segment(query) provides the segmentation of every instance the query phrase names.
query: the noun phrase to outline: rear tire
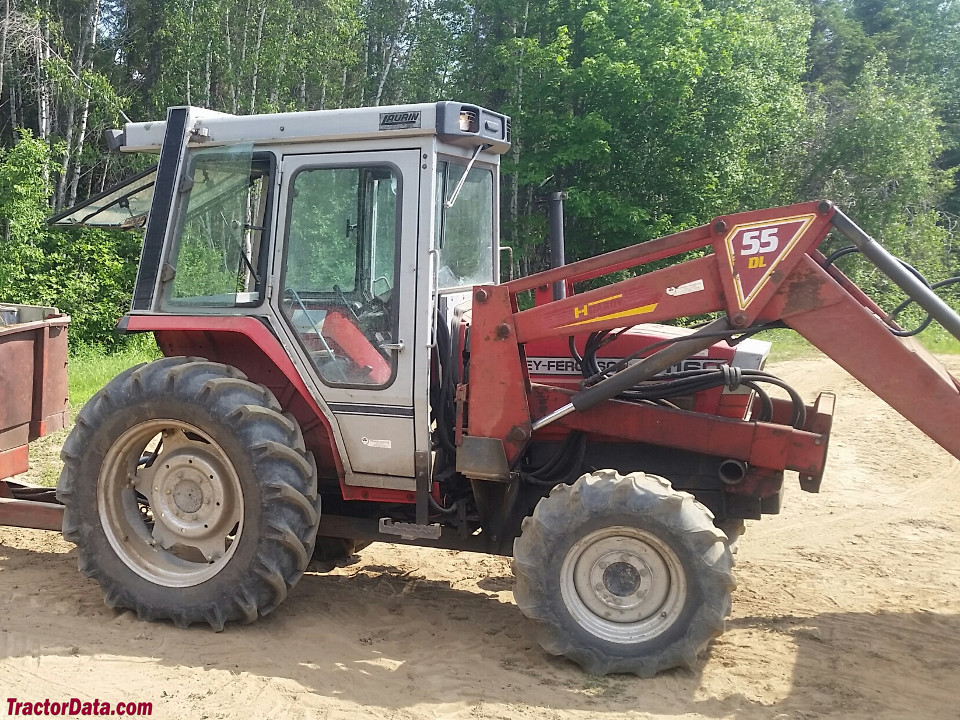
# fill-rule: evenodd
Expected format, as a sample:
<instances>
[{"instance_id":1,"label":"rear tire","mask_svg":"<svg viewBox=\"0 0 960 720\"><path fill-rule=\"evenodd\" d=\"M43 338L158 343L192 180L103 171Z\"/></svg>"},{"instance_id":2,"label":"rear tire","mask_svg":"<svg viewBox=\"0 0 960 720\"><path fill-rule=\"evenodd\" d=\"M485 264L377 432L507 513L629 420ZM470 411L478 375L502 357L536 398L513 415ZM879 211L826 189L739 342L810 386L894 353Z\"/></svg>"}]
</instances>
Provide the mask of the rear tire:
<instances>
[{"instance_id":1,"label":"rear tire","mask_svg":"<svg viewBox=\"0 0 960 720\"><path fill-rule=\"evenodd\" d=\"M666 479L641 473L622 476L610 469L582 476L572 486L558 485L537 505L532 516L524 520L521 534L514 543L515 600L523 613L535 623L539 642L547 652L568 657L593 675L622 672L648 677L674 666L692 666L711 639L721 634L731 606L730 594L736 584L731 570L733 558L724 543L725 537L713 524L711 513L688 493L674 491Z\"/></svg>"},{"instance_id":2,"label":"rear tire","mask_svg":"<svg viewBox=\"0 0 960 720\"><path fill-rule=\"evenodd\" d=\"M108 606L134 609L142 620L170 619L180 627L203 621L219 632L229 620L252 621L277 607L300 578L312 554L320 516L316 463L305 449L300 428L292 417L285 415L269 389L250 382L235 368L197 358L165 358L128 370L111 381L84 406L62 451L64 464L57 495L65 507L63 533L66 540L77 544L79 571L100 583Z\"/></svg>"}]
</instances>

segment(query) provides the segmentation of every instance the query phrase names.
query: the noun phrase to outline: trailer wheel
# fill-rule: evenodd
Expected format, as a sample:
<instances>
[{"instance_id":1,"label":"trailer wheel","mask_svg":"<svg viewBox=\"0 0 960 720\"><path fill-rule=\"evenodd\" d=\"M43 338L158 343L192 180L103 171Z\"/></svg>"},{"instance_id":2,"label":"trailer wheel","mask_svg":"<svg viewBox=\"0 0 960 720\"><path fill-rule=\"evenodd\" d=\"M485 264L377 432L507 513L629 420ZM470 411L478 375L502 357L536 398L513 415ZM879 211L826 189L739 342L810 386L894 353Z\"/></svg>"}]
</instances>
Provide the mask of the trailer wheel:
<instances>
[{"instance_id":1,"label":"trailer wheel","mask_svg":"<svg viewBox=\"0 0 960 720\"><path fill-rule=\"evenodd\" d=\"M312 454L305 450L301 430L293 418L284 414L270 390L251 382L236 368L196 358L164 358L129 370L115 378L83 407L61 453L64 463L57 496L65 506L63 533L66 540L77 544L79 571L100 583L108 606L134 609L142 620L170 619L180 627L203 621L219 632L228 620L252 621L276 608L300 578L312 554L320 516L316 466Z\"/></svg>"},{"instance_id":2,"label":"trailer wheel","mask_svg":"<svg viewBox=\"0 0 960 720\"><path fill-rule=\"evenodd\" d=\"M732 558L722 533L713 525L711 513L688 493L674 491L666 479L641 473L622 476L610 469L582 476L572 486L558 485L537 505L532 516L524 520L521 534L514 543L515 600L523 613L535 623L539 642L547 652L568 657L593 674L625 672L647 677L674 666L691 666L711 639L721 634L731 606L730 594L736 584L731 570Z\"/></svg>"}]
</instances>

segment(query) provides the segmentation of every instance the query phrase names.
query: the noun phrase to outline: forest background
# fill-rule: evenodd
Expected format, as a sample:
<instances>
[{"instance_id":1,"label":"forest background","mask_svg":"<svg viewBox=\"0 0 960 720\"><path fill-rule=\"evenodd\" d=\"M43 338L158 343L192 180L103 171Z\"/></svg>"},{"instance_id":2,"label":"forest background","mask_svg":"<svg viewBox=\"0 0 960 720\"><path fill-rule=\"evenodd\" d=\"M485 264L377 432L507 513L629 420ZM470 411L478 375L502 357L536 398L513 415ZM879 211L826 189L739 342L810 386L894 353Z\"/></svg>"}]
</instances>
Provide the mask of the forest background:
<instances>
[{"instance_id":1,"label":"forest background","mask_svg":"<svg viewBox=\"0 0 960 720\"><path fill-rule=\"evenodd\" d=\"M0 31L0 300L54 305L73 315L72 342L114 349L124 341L112 329L129 304L141 239L134 233L48 229L46 217L132 174L138 160L107 153L101 131L131 121L163 119L168 105L191 104L241 114L456 99L487 106L512 115L514 146L502 165L502 241L514 248L518 272L526 274L546 267L544 193L567 189L567 260L590 256L706 222L715 215L824 197L834 201L887 247L934 281L960 274L960 251L956 245L960 206L960 0L480 0L11 0L2 0ZM843 260L844 270L891 307L899 301L896 291L863 262ZM956 285L946 299L957 307Z\"/></svg>"}]
</instances>

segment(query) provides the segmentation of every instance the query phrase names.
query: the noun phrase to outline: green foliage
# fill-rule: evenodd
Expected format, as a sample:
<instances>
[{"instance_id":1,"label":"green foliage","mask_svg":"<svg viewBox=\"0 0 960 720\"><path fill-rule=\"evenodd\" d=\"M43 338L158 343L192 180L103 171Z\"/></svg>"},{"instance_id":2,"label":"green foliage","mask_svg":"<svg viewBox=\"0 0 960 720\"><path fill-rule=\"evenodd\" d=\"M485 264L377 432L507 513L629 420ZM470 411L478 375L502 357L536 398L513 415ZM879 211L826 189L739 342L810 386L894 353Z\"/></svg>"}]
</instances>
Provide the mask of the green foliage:
<instances>
[{"instance_id":1,"label":"green foliage","mask_svg":"<svg viewBox=\"0 0 960 720\"><path fill-rule=\"evenodd\" d=\"M354 72L358 62L362 23L359 0L315 1L280 0L254 4L241 0L215 0L211 2L185 2L153 7L138 15L139 2L126 4L124 8L136 23L148 16L157 31L135 47L128 68L151 84L138 109L148 117L163 117L168 106L189 103L232 113L270 112L354 105L357 100L354 84L344 85L343 74Z\"/></svg>"},{"instance_id":2,"label":"green foliage","mask_svg":"<svg viewBox=\"0 0 960 720\"><path fill-rule=\"evenodd\" d=\"M71 410L77 412L97 392L108 382L129 367L158 358L162 355L151 334L134 334L125 346L109 353L103 347L86 345L76 348L71 354L69 370L69 394Z\"/></svg>"},{"instance_id":3,"label":"green foliage","mask_svg":"<svg viewBox=\"0 0 960 720\"><path fill-rule=\"evenodd\" d=\"M11 288L13 297L20 302L53 305L72 316L70 332L74 344L97 344L109 349L119 347L124 339L113 331L121 315L128 309L140 251L140 238L133 234L95 230L65 231L52 230L44 234L39 250L26 266L23 286ZM5 297L11 297L9 292L0 292Z\"/></svg>"},{"instance_id":4,"label":"green foliage","mask_svg":"<svg viewBox=\"0 0 960 720\"><path fill-rule=\"evenodd\" d=\"M96 344L114 348L122 341L113 331L116 322L128 306L140 248L140 238L128 233L111 233L95 230L56 231L47 229L45 219L49 212L46 202L49 192L50 151L48 145L24 131L16 145L0 153L0 215L5 225L5 236L0 241L0 297L7 302L55 306L72 316L71 337L75 345Z\"/></svg>"},{"instance_id":5,"label":"green foliage","mask_svg":"<svg viewBox=\"0 0 960 720\"><path fill-rule=\"evenodd\" d=\"M953 0L815 0L812 6L817 19L810 42L808 79L815 98L834 115L845 112L852 104L875 103L877 87L883 92L895 122L888 132L877 126L882 135L905 131L902 142L916 146L911 150L917 159L910 170L908 182L929 183L931 192L927 203L937 216L925 220L951 232L960 213L960 184L956 183L960 152L960 2ZM921 127L914 132L900 121L906 115L921 115ZM865 196L857 198L862 205L883 194L882 181ZM903 150L893 150L893 154L903 157Z\"/></svg>"},{"instance_id":6,"label":"green foliage","mask_svg":"<svg viewBox=\"0 0 960 720\"><path fill-rule=\"evenodd\" d=\"M810 195L831 198L892 253L908 262L934 282L955 273L960 267L952 247L949 229L938 223L937 205L952 185L949 172L938 169L935 162L943 147L930 94L925 88L890 76L882 54L867 63L849 91L836 94L833 104L824 113L807 183ZM840 263L853 280L870 291L887 309L896 306L904 296L870 264L853 259ZM920 312L914 306L904 320L918 321Z\"/></svg>"},{"instance_id":7,"label":"green foliage","mask_svg":"<svg viewBox=\"0 0 960 720\"><path fill-rule=\"evenodd\" d=\"M594 255L706 221L714 215L794 199L795 170L791 165L801 154L806 100L801 83L810 17L794 0L766 0L755 2L680 0L669 2L624 1L530 8L527 36L506 38L491 56L499 67L501 105L515 117L516 141L521 149L504 168L518 187L506 189L529 199L508 218L507 237L523 254L542 244L543 224L532 217L543 213L533 203L541 183L569 190L567 234L569 258Z\"/></svg>"},{"instance_id":8,"label":"green foliage","mask_svg":"<svg viewBox=\"0 0 960 720\"><path fill-rule=\"evenodd\" d=\"M458 98L502 110L513 117L513 150L503 159L502 230L525 273L546 267L546 226L542 198L549 190L567 189L567 258L587 257L704 222L718 214L827 196L885 244L935 280L960 272L953 235L960 219L960 0L586 0L575 2L432 0L216 0L45 3L25 0L12 8L6 71L0 163L0 297L57 304L74 315L74 337L89 343L115 343L111 325L128 303L138 252L137 238L103 233L48 232L43 222L52 207L89 195L124 176L132 161L105 155L96 138L125 111L135 120L163 119L167 106L188 103L234 113L271 112ZM355 252L344 228L357 203L355 184L304 210L301 252L291 279L306 286L334 277L352 285ZM211 239L198 230L182 248L178 282L186 295L233 287L244 273L227 238ZM889 306L900 298L873 270L848 257L842 267ZM37 137L10 129L31 126Z\"/></svg>"},{"instance_id":9,"label":"green foliage","mask_svg":"<svg viewBox=\"0 0 960 720\"><path fill-rule=\"evenodd\" d=\"M0 217L5 223L5 235L17 235L23 242L29 242L40 234L46 216L45 205L50 189L48 169L50 154L47 144L34 138L29 131L20 129L18 141L11 147L0 149Z\"/></svg>"},{"instance_id":10,"label":"green foliage","mask_svg":"<svg viewBox=\"0 0 960 720\"><path fill-rule=\"evenodd\" d=\"M939 198L951 185L948 175L936 167L934 162L943 148L929 94L924 88L891 78L885 66L884 57L880 56L867 64L849 91L838 98L824 116L819 142L810 173L810 187L850 208L869 231L880 232L907 208L923 213L933 207Z\"/></svg>"}]
</instances>

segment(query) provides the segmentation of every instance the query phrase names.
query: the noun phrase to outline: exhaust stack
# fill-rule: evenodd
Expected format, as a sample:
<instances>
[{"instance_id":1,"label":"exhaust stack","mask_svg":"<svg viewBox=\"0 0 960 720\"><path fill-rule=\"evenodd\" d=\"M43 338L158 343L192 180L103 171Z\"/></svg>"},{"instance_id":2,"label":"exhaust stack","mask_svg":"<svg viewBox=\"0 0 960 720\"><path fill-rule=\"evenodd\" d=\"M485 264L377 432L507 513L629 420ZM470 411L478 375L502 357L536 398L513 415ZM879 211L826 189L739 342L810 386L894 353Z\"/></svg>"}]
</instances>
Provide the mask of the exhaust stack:
<instances>
[{"instance_id":1,"label":"exhaust stack","mask_svg":"<svg viewBox=\"0 0 960 720\"><path fill-rule=\"evenodd\" d=\"M562 267L565 263L564 250L564 226L563 203L567 197L567 193L562 191L551 192L548 199L548 209L550 252L550 268ZM565 281L561 280L553 283L553 300L559 300L566 297L566 288Z\"/></svg>"}]
</instances>

